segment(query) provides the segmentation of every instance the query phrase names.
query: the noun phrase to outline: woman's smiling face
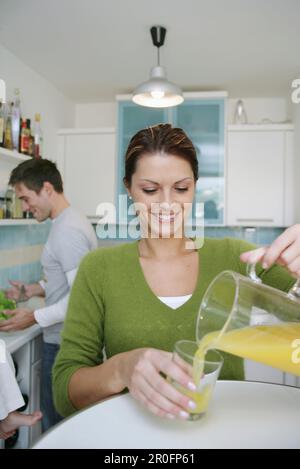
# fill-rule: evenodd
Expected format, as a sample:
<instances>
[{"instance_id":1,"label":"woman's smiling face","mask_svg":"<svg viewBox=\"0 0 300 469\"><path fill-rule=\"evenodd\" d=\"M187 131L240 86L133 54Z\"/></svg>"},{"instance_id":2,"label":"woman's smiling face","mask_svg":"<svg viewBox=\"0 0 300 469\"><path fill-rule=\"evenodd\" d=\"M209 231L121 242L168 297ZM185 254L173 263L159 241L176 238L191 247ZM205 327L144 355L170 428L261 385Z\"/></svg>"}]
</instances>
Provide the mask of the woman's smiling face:
<instances>
[{"instance_id":1,"label":"woman's smiling face","mask_svg":"<svg viewBox=\"0 0 300 469\"><path fill-rule=\"evenodd\" d=\"M139 216L142 228L151 238L168 237L173 237L177 234L177 237L183 237L183 224L193 202L195 191L195 181L193 171L190 163L181 157L169 154L159 153L153 154L146 154L140 157L137 163L135 172L133 173L131 183L128 190L134 201L136 210Z\"/></svg>"}]
</instances>

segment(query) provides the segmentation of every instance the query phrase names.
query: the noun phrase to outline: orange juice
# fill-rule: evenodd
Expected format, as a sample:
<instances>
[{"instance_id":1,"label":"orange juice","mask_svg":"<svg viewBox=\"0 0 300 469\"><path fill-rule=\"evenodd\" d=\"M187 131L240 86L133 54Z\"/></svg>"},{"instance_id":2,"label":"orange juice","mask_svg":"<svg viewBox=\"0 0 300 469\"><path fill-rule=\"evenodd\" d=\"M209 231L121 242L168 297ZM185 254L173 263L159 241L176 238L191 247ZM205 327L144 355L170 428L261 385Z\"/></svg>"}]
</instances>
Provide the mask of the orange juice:
<instances>
[{"instance_id":1,"label":"orange juice","mask_svg":"<svg viewBox=\"0 0 300 469\"><path fill-rule=\"evenodd\" d=\"M199 348L196 354L197 358L201 359L209 349L216 349L247 359L253 360L279 369L285 372L300 376L300 323L283 323L274 325L261 325L241 328L232 330L223 334L219 337L221 331L216 331L205 335L199 344ZM194 370L194 376L197 377L202 370Z\"/></svg>"},{"instance_id":2,"label":"orange juice","mask_svg":"<svg viewBox=\"0 0 300 469\"><path fill-rule=\"evenodd\" d=\"M192 414L201 414L205 412L210 402L214 386L208 384L202 387L201 391L194 391L186 390L188 389L182 387L176 383L175 386L178 390L179 391L190 398L195 402L196 406L194 409L189 409L189 413Z\"/></svg>"}]
</instances>

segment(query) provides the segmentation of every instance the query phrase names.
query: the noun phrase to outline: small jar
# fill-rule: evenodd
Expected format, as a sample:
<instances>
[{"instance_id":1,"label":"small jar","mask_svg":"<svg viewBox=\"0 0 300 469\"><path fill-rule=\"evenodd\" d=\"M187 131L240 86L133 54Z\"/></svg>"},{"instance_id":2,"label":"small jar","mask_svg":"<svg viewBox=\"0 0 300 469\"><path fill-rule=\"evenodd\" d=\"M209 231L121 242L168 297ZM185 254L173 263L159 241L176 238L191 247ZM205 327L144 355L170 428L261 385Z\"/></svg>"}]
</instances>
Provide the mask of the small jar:
<instances>
[{"instance_id":1,"label":"small jar","mask_svg":"<svg viewBox=\"0 0 300 469\"><path fill-rule=\"evenodd\" d=\"M4 197L0 197L0 219L4 219L5 217L5 199Z\"/></svg>"}]
</instances>

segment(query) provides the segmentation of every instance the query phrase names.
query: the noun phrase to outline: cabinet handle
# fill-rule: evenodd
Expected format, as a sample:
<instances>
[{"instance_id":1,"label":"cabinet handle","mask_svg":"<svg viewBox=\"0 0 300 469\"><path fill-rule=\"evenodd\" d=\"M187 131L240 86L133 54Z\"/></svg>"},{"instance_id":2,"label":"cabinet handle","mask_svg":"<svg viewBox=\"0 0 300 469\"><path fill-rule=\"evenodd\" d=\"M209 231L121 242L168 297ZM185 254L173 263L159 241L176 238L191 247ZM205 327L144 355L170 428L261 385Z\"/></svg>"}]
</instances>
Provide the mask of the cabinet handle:
<instances>
[{"instance_id":1,"label":"cabinet handle","mask_svg":"<svg viewBox=\"0 0 300 469\"><path fill-rule=\"evenodd\" d=\"M236 221L241 222L267 222L271 223L274 222L274 219L264 218L237 218Z\"/></svg>"}]
</instances>

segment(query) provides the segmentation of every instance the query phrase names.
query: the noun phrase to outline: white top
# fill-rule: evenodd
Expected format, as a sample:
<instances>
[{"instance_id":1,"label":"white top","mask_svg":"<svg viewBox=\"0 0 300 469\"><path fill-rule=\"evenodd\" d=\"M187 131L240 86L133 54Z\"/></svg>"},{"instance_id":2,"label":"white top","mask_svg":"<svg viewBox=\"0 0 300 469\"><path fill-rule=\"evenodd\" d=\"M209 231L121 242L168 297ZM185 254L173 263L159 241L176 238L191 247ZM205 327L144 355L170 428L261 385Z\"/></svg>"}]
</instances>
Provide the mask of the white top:
<instances>
[{"instance_id":1,"label":"white top","mask_svg":"<svg viewBox=\"0 0 300 469\"><path fill-rule=\"evenodd\" d=\"M211 404L206 415L198 421L191 422L163 419L155 416L144 408L128 394L115 397L90 407L65 420L46 433L34 447L38 449L63 448L103 448L107 449L124 448L274 448L300 448L299 428L300 414L300 389L287 386L250 382L218 381ZM195 463L199 462L195 456Z\"/></svg>"},{"instance_id":2,"label":"white top","mask_svg":"<svg viewBox=\"0 0 300 469\"><path fill-rule=\"evenodd\" d=\"M158 296L158 299L164 303L169 307L173 309L177 309L178 308L188 301L192 296L192 294L188 294L190 295L179 296L165 297Z\"/></svg>"}]
</instances>

